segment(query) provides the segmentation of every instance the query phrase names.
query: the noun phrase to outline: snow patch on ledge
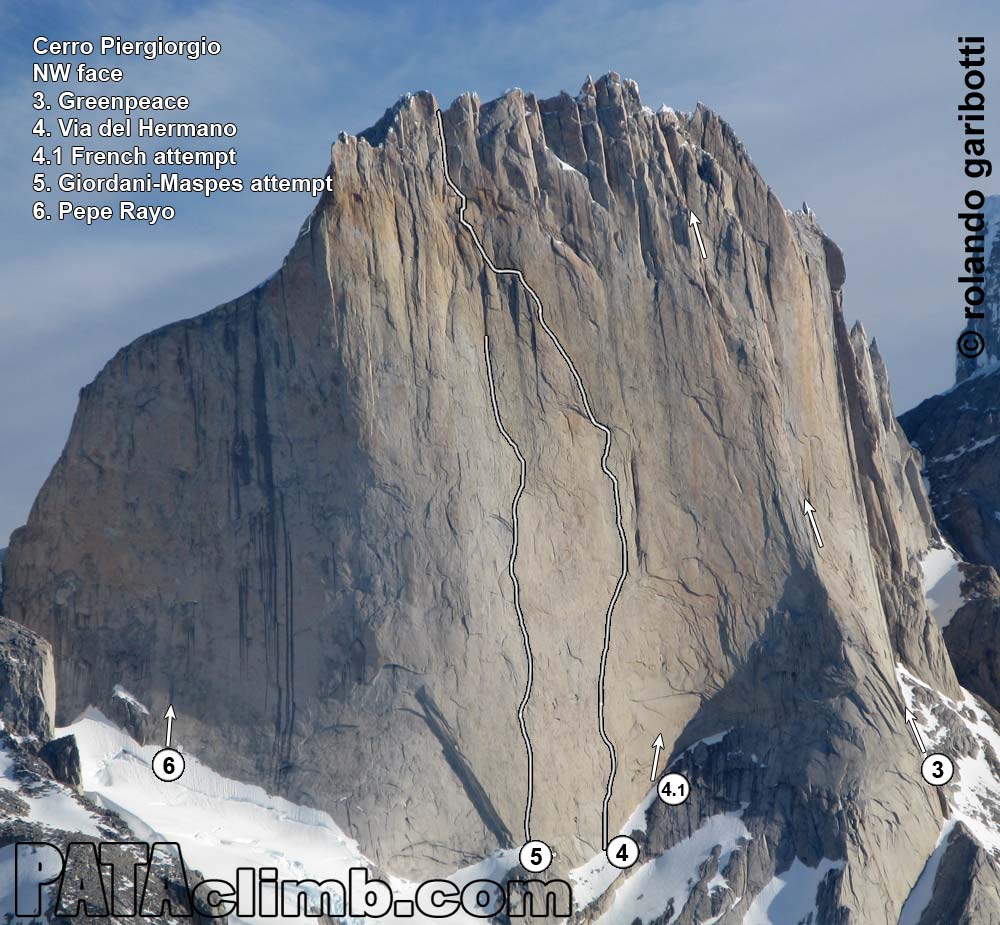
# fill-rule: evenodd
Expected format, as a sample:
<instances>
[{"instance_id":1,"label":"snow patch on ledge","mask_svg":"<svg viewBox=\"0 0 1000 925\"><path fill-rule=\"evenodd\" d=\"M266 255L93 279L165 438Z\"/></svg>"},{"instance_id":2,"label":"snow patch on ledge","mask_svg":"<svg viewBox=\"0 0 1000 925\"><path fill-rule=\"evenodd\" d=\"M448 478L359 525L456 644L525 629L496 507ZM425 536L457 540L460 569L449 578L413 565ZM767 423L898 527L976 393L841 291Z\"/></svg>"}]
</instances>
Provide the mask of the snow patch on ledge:
<instances>
[{"instance_id":1,"label":"snow patch on ledge","mask_svg":"<svg viewBox=\"0 0 1000 925\"><path fill-rule=\"evenodd\" d=\"M843 870L844 861L835 861L825 858L813 869L796 858L789 869L771 879L757 895L743 919L743 925L779 925L811 921L815 918L817 894L820 885L829 872Z\"/></svg>"},{"instance_id":2,"label":"snow patch on ledge","mask_svg":"<svg viewBox=\"0 0 1000 925\"><path fill-rule=\"evenodd\" d=\"M557 156L551 149L547 149L549 154L557 163L561 171L572 173L583 176L577 169Z\"/></svg>"},{"instance_id":3,"label":"snow patch on ledge","mask_svg":"<svg viewBox=\"0 0 1000 925\"><path fill-rule=\"evenodd\" d=\"M942 629L948 625L955 613L965 602L960 592L963 577L959 566L963 561L951 546L946 543L943 547L929 549L920 562L923 573L923 588L928 611Z\"/></svg>"},{"instance_id":4,"label":"snow patch on ledge","mask_svg":"<svg viewBox=\"0 0 1000 925\"><path fill-rule=\"evenodd\" d=\"M934 882L942 859L947 849L948 839L955 826L955 820L946 820L939 835L936 845L902 908L898 925L918 925L925 909L932 898Z\"/></svg>"},{"instance_id":5,"label":"snow patch on ledge","mask_svg":"<svg viewBox=\"0 0 1000 925\"><path fill-rule=\"evenodd\" d=\"M711 747L723 741L733 730L730 728L717 733L706 736L693 742L676 755L669 764L668 768L673 767L682 757L695 749L698 745L704 745L707 747ZM756 756L754 758L756 764Z\"/></svg>"},{"instance_id":6,"label":"snow patch on ledge","mask_svg":"<svg viewBox=\"0 0 1000 925\"><path fill-rule=\"evenodd\" d=\"M116 684L113 689L113 697L120 699L130 704L135 707L144 715L150 715L149 711L145 705L140 702L137 698L120 685Z\"/></svg>"},{"instance_id":7,"label":"snow patch on ledge","mask_svg":"<svg viewBox=\"0 0 1000 925\"><path fill-rule=\"evenodd\" d=\"M997 434L983 439L972 441L964 446L953 452L946 455L928 460L928 464L946 462L952 462L960 458L968 453L977 451L992 444L998 439Z\"/></svg>"}]
</instances>

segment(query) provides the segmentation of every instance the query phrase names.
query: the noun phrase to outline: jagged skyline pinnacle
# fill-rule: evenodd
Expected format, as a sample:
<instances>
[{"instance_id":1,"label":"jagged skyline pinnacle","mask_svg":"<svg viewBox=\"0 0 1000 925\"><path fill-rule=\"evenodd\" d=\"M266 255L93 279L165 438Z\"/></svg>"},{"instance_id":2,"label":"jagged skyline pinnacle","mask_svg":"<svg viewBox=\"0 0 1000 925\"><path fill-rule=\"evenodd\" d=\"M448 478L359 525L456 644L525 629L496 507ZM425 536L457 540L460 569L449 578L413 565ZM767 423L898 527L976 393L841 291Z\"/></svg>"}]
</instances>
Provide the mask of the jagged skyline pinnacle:
<instances>
[{"instance_id":1,"label":"jagged skyline pinnacle","mask_svg":"<svg viewBox=\"0 0 1000 925\"><path fill-rule=\"evenodd\" d=\"M805 198L848 256L851 317L862 317L883 348L900 410L951 384L954 357L953 282L953 206L960 179L951 179L954 65L939 37L965 34L974 21L989 35L1000 16L996 7L971 0L944 6L850 2L828 17L780 0L752 9L726 0L690 5L536 4L516 10L517 41L503 42L511 21L450 3L418 12L394 6L363 11L313 0L294 0L280 19L264 8L236 12L222 3L115 8L111 11L55 3L39 9L35 23L12 8L4 12L11 51L0 63L4 84L3 106L14 142L1 156L10 182L4 188L3 268L7 295L0 355L0 389L5 401L6 466L0 484L0 548L27 512L69 429L76 394L118 346L149 329L197 312L256 285L287 249L309 205L309 195L234 196L191 208L183 226L139 234L117 227L81 235L57 222L43 233L30 218L32 135L16 125L30 125L30 44L32 35L95 37L102 34L218 36L224 54L180 70L160 62L137 89L156 90L166 82L203 100L199 117L240 123L240 162L251 172L310 176L322 171L331 142L339 131L359 132L401 93L426 87L444 102L469 89L489 99L515 83L548 95L563 89L575 94L583 76L613 69L638 81L648 103L690 110L702 99L734 126L786 206L794 208ZM854 49L856 65L844 73L841 50ZM258 66L263 58L276 63L266 76ZM329 91L349 79L350 93ZM572 35L559 24L573 21Z\"/></svg>"}]
</instances>

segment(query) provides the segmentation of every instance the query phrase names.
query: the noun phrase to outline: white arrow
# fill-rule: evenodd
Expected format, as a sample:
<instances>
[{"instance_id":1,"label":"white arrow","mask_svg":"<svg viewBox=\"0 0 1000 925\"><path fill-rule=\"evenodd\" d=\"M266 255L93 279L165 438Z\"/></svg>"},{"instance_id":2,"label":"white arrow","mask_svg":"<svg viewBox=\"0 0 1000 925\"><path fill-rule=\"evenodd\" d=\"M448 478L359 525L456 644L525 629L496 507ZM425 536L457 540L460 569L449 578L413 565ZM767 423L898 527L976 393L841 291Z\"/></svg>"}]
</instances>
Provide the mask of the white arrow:
<instances>
[{"instance_id":1,"label":"white arrow","mask_svg":"<svg viewBox=\"0 0 1000 925\"><path fill-rule=\"evenodd\" d=\"M819 548L823 547L824 543L817 524L815 516L816 509L812 505L808 499L804 499L803 512L809 519L812 530Z\"/></svg>"},{"instance_id":2,"label":"white arrow","mask_svg":"<svg viewBox=\"0 0 1000 925\"><path fill-rule=\"evenodd\" d=\"M689 226L693 229L696 236L702 259L707 259L708 255L705 246L700 229L701 220L695 215L693 211L689 211Z\"/></svg>"},{"instance_id":3,"label":"white arrow","mask_svg":"<svg viewBox=\"0 0 1000 925\"><path fill-rule=\"evenodd\" d=\"M662 735L658 735L652 746L654 753L652 768L650 778L650 782L655 781L660 753L664 747Z\"/></svg>"},{"instance_id":4,"label":"white arrow","mask_svg":"<svg viewBox=\"0 0 1000 925\"><path fill-rule=\"evenodd\" d=\"M166 742L166 746L168 749L171 745L172 731L173 722L176 716L173 706L170 703L164 717L167 721Z\"/></svg>"},{"instance_id":5,"label":"white arrow","mask_svg":"<svg viewBox=\"0 0 1000 925\"><path fill-rule=\"evenodd\" d=\"M922 736L916 722L916 717L908 708L905 712L904 721L909 728L915 740L917 746L920 750L922 754L926 754L927 750L925 743L923 741Z\"/></svg>"}]
</instances>

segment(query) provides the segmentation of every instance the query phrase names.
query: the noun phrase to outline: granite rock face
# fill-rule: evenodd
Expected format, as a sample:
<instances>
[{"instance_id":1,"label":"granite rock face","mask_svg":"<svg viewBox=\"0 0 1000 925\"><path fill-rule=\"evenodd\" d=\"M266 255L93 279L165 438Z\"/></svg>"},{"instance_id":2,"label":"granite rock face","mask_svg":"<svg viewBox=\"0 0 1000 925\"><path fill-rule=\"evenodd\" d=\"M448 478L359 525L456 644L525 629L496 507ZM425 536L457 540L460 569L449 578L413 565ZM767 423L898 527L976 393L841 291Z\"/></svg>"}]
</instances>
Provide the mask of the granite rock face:
<instances>
[{"instance_id":1,"label":"granite rock face","mask_svg":"<svg viewBox=\"0 0 1000 925\"><path fill-rule=\"evenodd\" d=\"M52 736L56 701L55 672L52 649L46 640L22 626L0 616L0 719L6 732L47 742Z\"/></svg>"},{"instance_id":2,"label":"granite rock face","mask_svg":"<svg viewBox=\"0 0 1000 925\"><path fill-rule=\"evenodd\" d=\"M942 925L947 922L956 925L995 925L1000 922L1000 892L997 888L1000 872L996 862L972 836L966 827L959 823L953 829L946 842L946 848L935 876L932 896L917 925Z\"/></svg>"},{"instance_id":3,"label":"granite rock face","mask_svg":"<svg viewBox=\"0 0 1000 925\"><path fill-rule=\"evenodd\" d=\"M442 872L522 841L528 765L516 717L527 673L508 571L519 462L495 424L483 346L487 335L499 413L526 461L516 566L535 674L525 719L535 755L531 829L573 867L601 850L602 802L611 763L598 729L599 672L607 609L622 566L614 497L601 464L605 437L590 421L575 379L517 278L491 272L458 216L459 200L446 183L443 156L469 204L467 216L497 267L521 269L612 439L606 463L619 482L628 571L613 617L605 686L606 726L619 758L608 822L616 833L648 793L650 744L659 733L697 786L681 810L651 804L641 843L653 855L667 851L717 813L741 812L749 841L729 862L728 893L694 889L685 922L718 905L724 925L740 921L758 892L793 863L828 867L818 891L819 922L894 923L942 828L942 803L921 779L894 672L897 661L948 697L959 691L940 633L925 611L917 560L936 535L915 457L893 417L883 364L861 329L849 332L843 318L844 258L810 215L785 211L725 122L704 107L688 115L643 107L635 84L612 75L547 101L516 90L488 104L464 95L443 112L444 152L430 94L407 96L368 132L336 141L329 170L337 188L317 205L277 274L238 300L143 337L120 352L85 391L65 450L7 555L5 612L53 641L63 717L110 700L119 683L158 716L173 701L180 744L219 770L330 811L380 867L405 876ZM825 543L819 549L802 508L810 499ZM709 257L702 260L688 217L699 217Z\"/></svg>"}]
</instances>

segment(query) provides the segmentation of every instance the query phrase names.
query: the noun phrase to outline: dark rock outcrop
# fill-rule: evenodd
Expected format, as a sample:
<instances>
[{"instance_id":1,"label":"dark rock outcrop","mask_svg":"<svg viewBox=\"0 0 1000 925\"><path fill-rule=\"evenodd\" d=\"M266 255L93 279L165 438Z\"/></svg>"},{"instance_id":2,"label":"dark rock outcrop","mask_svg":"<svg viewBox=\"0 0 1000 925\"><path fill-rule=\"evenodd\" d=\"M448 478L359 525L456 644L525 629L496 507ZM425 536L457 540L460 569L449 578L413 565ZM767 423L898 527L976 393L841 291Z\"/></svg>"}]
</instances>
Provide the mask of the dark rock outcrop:
<instances>
[{"instance_id":1,"label":"dark rock outcrop","mask_svg":"<svg viewBox=\"0 0 1000 925\"><path fill-rule=\"evenodd\" d=\"M156 721L147 708L134 697L117 684L112 690L111 697L103 701L107 717L127 732L141 744L146 744L155 736L159 734Z\"/></svg>"},{"instance_id":2,"label":"dark rock outcrop","mask_svg":"<svg viewBox=\"0 0 1000 925\"><path fill-rule=\"evenodd\" d=\"M931 502L942 532L967 562L1000 568L1000 471L1000 370L971 377L947 392L928 399L901 416L899 420L909 438L923 455L923 471L929 482Z\"/></svg>"},{"instance_id":3,"label":"dark rock outcrop","mask_svg":"<svg viewBox=\"0 0 1000 925\"><path fill-rule=\"evenodd\" d=\"M38 755L49 767L55 780L73 788L79 788L82 784L82 777L79 752L75 738L72 734L49 741L39 749Z\"/></svg>"},{"instance_id":4,"label":"dark rock outcrop","mask_svg":"<svg viewBox=\"0 0 1000 925\"><path fill-rule=\"evenodd\" d=\"M31 737L44 742L52 738L55 707L55 673L51 646L37 634L14 622L0 616L0 718L6 731L15 735Z\"/></svg>"},{"instance_id":5,"label":"dark rock outcrop","mask_svg":"<svg viewBox=\"0 0 1000 925\"><path fill-rule=\"evenodd\" d=\"M962 565L963 578L961 590L966 603L958 609L942 633L956 674L962 686L981 697L995 709L1000 710L1000 581L995 570L988 566Z\"/></svg>"}]
</instances>

